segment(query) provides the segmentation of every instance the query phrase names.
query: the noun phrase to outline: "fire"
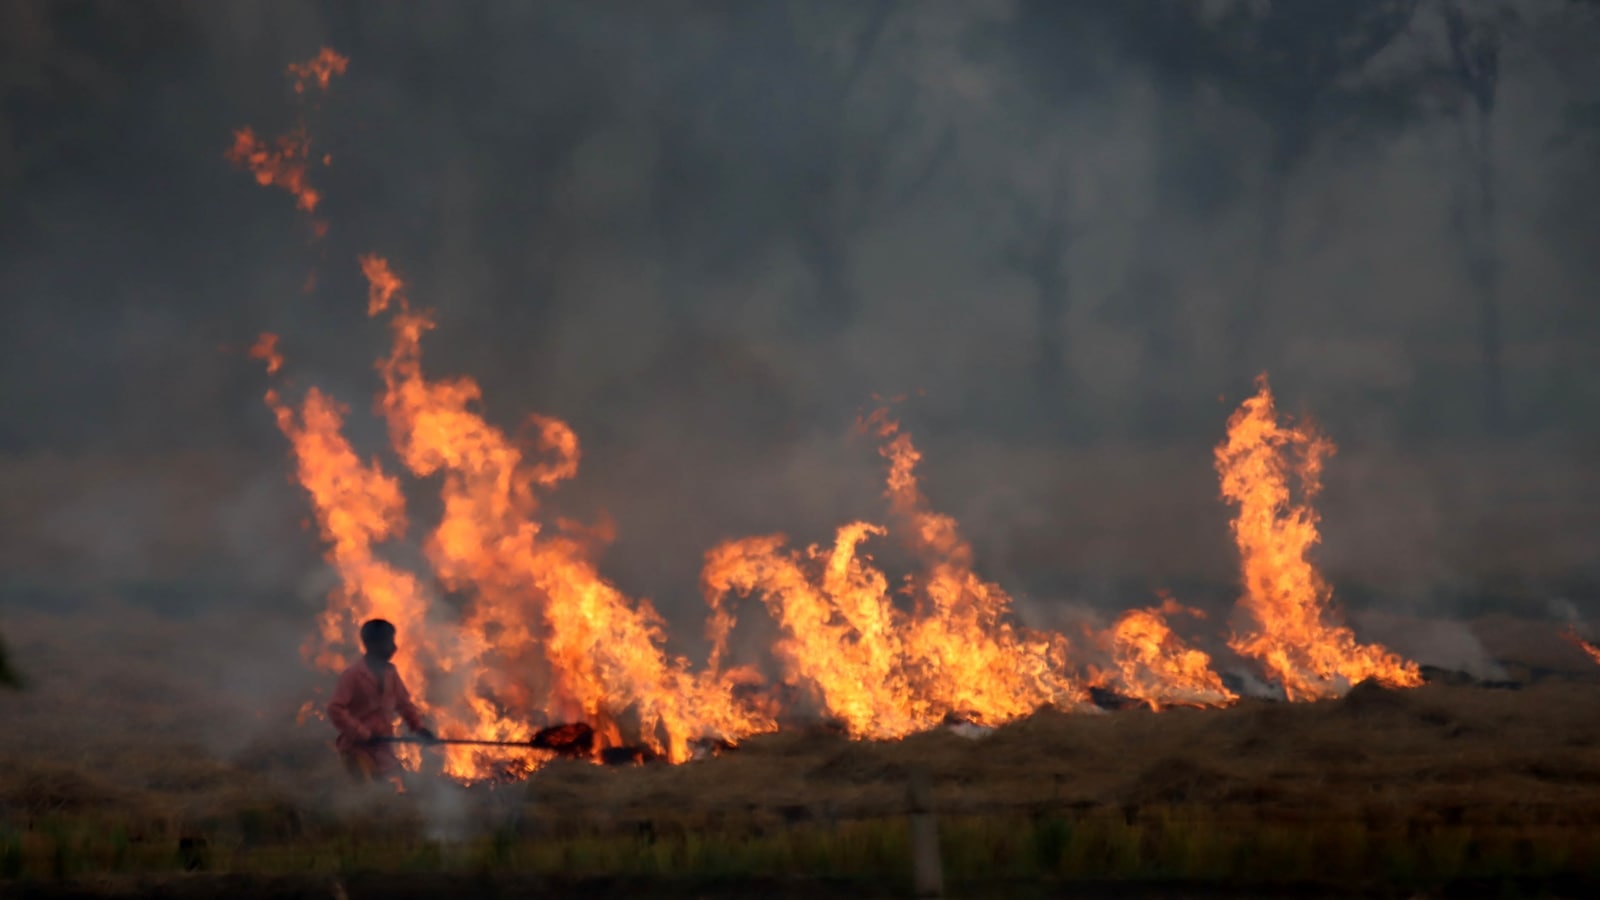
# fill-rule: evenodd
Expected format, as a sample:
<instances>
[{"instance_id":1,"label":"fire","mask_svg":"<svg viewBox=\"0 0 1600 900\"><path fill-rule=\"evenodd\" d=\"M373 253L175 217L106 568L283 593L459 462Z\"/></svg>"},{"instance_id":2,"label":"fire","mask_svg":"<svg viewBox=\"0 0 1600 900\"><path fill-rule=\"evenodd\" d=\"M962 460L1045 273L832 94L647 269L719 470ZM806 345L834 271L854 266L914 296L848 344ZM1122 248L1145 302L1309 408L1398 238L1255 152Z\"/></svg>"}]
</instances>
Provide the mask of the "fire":
<instances>
[{"instance_id":1,"label":"fire","mask_svg":"<svg viewBox=\"0 0 1600 900\"><path fill-rule=\"evenodd\" d=\"M443 517L422 548L440 586L468 599L461 611L442 609L422 579L379 556L376 546L408 537L401 484L375 461L363 461L341 434L346 409L313 388L297 408L271 389L265 398L294 451L298 480L311 497L329 559L342 580L305 652L321 668L338 669L351 659L350 636L367 617L393 620L402 635L396 662L443 731L485 740L523 741L548 721L577 721L595 729L592 747L597 754L621 747L624 715L631 717L637 756L687 760L695 742L725 743L774 725L769 717L735 696L748 672L692 673L685 660L667 655L662 621L648 601L631 601L601 576L586 554L607 532L558 519L553 528L541 518L540 493L575 475L580 454L576 435L560 420L531 416L522 439L510 439L475 411L481 392L469 378L431 380L422 372L420 344L434 323L405 300L403 282L379 256L359 260L369 283L368 315L390 314L394 349L378 366L385 382L379 406L402 464L417 477L442 475ZM315 212L321 197L307 182L310 140L303 124L270 143L241 128L228 157L253 173L259 184L287 189L304 212ZM531 768L551 754L531 751L521 759L494 757L453 745L445 753L444 770L464 780ZM327 48L317 58L288 67L298 93L326 86L349 62ZM283 367L275 335L263 335L251 351L274 375Z\"/></svg>"},{"instance_id":2,"label":"fire","mask_svg":"<svg viewBox=\"0 0 1600 900\"><path fill-rule=\"evenodd\" d=\"M332 76L336 74L343 75L347 68L349 60L332 49L324 46L317 56L302 63L290 63L287 68L288 73L295 78L294 89L297 94L303 94L312 83L322 90L327 90Z\"/></svg>"},{"instance_id":3,"label":"fire","mask_svg":"<svg viewBox=\"0 0 1600 900\"><path fill-rule=\"evenodd\" d=\"M1233 702L1238 697L1225 687L1219 675L1212 669L1210 657L1203 651L1188 647L1172 630L1168 623L1168 616L1185 615L1204 619L1204 613L1183 606L1169 596L1164 596L1161 606L1126 612L1109 631L1118 694L1146 702L1153 710L1173 706L1218 706Z\"/></svg>"},{"instance_id":4,"label":"fire","mask_svg":"<svg viewBox=\"0 0 1600 900\"><path fill-rule=\"evenodd\" d=\"M308 214L315 213L321 199L320 193L310 185L309 168L312 161L311 141L306 125L302 121L287 132L270 140L262 139L248 125L234 132L232 145L225 154L226 160L251 172L259 185L280 187L295 198L297 208ZM311 84L326 91L332 75L345 73L349 60L329 48L323 48L317 57L302 63L290 63L287 71L294 79L295 93L303 95ZM326 233L326 223L313 221L314 236L321 237ZM331 156L324 154L321 159L324 166L331 164Z\"/></svg>"},{"instance_id":5,"label":"fire","mask_svg":"<svg viewBox=\"0 0 1600 900\"><path fill-rule=\"evenodd\" d=\"M813 545L801 553L785 550L786 537L774 535L727 542L708 552L701 584L714 613L709 630L713 645L710 669L718 671L735 617L724 601L729 594L745 596L758 592L786 634L773 649L790 681L814 689L827 712L843 721L852 736L889 738L932 726L939 716L924 699L915 695L906 670L902 616L892 607L886 577L857 554L857 547L868 538L885 533L880 526L856 522L840 528L831 551Z\"/></svg>"},{"instance_id":6,"label":"fire","mask_svg":"<svg viewBox=\"0 0 1600 900\"><path fill-rule=\"evenodd\" d=\"M249 356L263 361L269 375L276 374L282 366L283 358L277 347L278 341L278 335L263 332L249 350Z\"/></svg>"},{"instance_id":7,"label":"fire","mask_svg":"<svg viewBox=\"0 0 1600 900\"><path fill-rule=\"evenodd\" d=\"M341 434L345 409L314 387L310 389L298 411L283 400L276 390L269 390L265 398L295 453L298 481L311 497L329 561L342 578L339 608L322 617L322 646L308 646L306 653L324 667L339 668L354 660L350 637L362 621L376 617L392 620L403 635L422 633L427 603L416 578L378 558L372 546L401 534L405 528L404 497L398 480L384 472L378 461L363 461ZM410 670L418 659L414 642L402 641L396 660ZM423 695L422 684L412 689Z\"/></svg>"},{"instance_id":8,"label":"fire","mask_svg":"<svg viewBox=\"0 0 1600 900\"><path fill-rule=\"evenodd\" d=\"M441 586L471 598L457 621L437 610L418 579L378 558L373 545L405 536L405 503L399 483L375 462L363 462L341 435L344 410L313 388L298 412L271 390L266 398L295 451L298 480L310 495L343 588L333 595L308 652L315 665L332 670L349 663L349 638L364 619L378 615L394 622L402 635L396 660L443 729L480 739L526 741L543 722L577 720L595 726L597 752L622 744L620 714L631 711L644 747L673 761L688 760L694 740L731 740L772 727L771 721L733 698L741 674L692 674L685 660L666 655L661 620L647 601L631 602L601 576L586 555L596 533L569 524L551 530L540 519L539 493L576 474L580 448L574 432L559 420L533 416L526 446L511 440L475 411L481 392L471 379L430 380L421 369L421 339L434 323L405 300L403 283L380 256L360 260L369 282L369 313L392 313L393 348L379 366L386 386L378 404L399 457L413 476L442 475L443 517L423 550ZM450 746L444 763L447 773L469 780L504 767L506 757ZM264 339L257 344L276 369L276 341ZM521 763L530 768L541 755L529 752Z\"/></svg>"},{"instance_id":9,"label":"fire","mask_svg":"<svg viewBox=\"0 0 1600 900\"><path fill-rule=\"evenodd\" d=\"M474 647L473 664L537 675L508 693L479 697L480 725L505 726L507 719L490 720L491 710L528 714L532 699L547 694L544 713L563 719L577 718L607 728L609 741L617 741L616 715L631 708L643 741L675 762L689 758L691 740L707 737L735 738L771 725L733 700L733 680L691 673L685 660L665 654L662 621L648 601L632 602L601 576L587 555L593 533L572 535L541 523L539 493L576 474L580 454L577 437L563 421L533 416L531 446L518 446L473 409L481 393L471 379L430 380L421 371L420 340L433 326L431 318L405 304L400 281L380 258L368 257L362 263L370 282L369 312L392 311L393 351L380 366L386 387L380 405L398 455L418 478L443 474L443 519L427 542L426 553L443 585L474 596L462 629L475 639L494 633L494 643Z\"/></svg>"},{"instance_id":10,"label":"fire","mask_svg":"<svg viewBox=\"0 0 1600 900\"><path fill-rule=\"evenodd\" d=\"M630 598L600 573L594 553L612 537L609 523L589 527L547 512L547 495L579 474L579 436L560 419L534 414L510 434L483 416L481 388L472 378L429 375L421 347L435 320L410 302L405 282L381 255L358 258L368 286L367 315L386 321L392 344L376 366L383 385L375 405L403 474L439 485L441 516L425 534L412 535L401 477L357 453L342 431L350 410L314 387L294 404L273 387L264 396L292 450L296 480L311 499L326 558L341 580L303 650L312 666L335 671L355 659L353 636L368 617L388 618L401 632L396 660L417 699L448 737L527 744L512 752L455 744L439 750L442 771L461 780L520 777L558 755L617 762L682 761L717 754L745 736L777 728L781 696L799 692L858 738L893 739L956 719L993 727L1045 707L1085 709L1089 683L1156 708L1221 705L1234 701L1205 652L1188 646L1171 628L1171 616L1204 617L1166 596L1160 606L1128 612L1089 641L1108 652L1113 668L1097 672L1085 665L1065 636L1017 625L1011 594L977 574L974 550L953 517L933 509L916 476L922 454L886 406L859 420L886 464L887 525L857 521L838 527L831 546L794 547L780 534L729 540L709 551L701 574L712 653L703 671L667 651L665 623L648 600ZM1264 376L1259 391L1228 422L1228 438L1215 450L1224 498L1239 507L1232 527L1243 559L1245 593L1238 606L1250 629L1228 641L1235 653L1259 660L1292 701L1329 696L1368 676L1401 686L1421 683L1417 668L1381 647L1358 644L1349 629L1333 621L1330 589L1306 558L1318 538L1313 500L1331 443L1307 426L1280 425ZM305 180L311 147L303 125L270 144L242 128L229 155L265 185L283 187L310 214L321 199ZM727 643L736 624L734 598L758 596L782 633L772 651L785 684L768 687L753 666L729 666ZM298 94L325 88L349 61L328 49L288 68ZM906 542L919 563L897 589L865 548L890 537ZM262 334L249 351L276 377L285 365L276 334ZM423 757L410 747L404 761L416 769ZM1300 479L1301 500L1290 499L1291 476Z\"/></svg>"},{"instance_id":11,"label":"fire","mask_svg":"<svg viewBox=\"0 0 1600 900\"><path fill-rule=\"evenodd\" d=\"M1307 558L1318 539L1318 515L1310 504L1320 489L1320 470L1335 446L1309 424L1280 424L1265 375L1258 378L1258 390L1229 420L1227 437L1214 451L1224 499L1239 507L1231 527L1241 555L1245 592L1238 605L1250 629L1231 638L1228 645L1240 655L1260 661L1292 701L1333 696L1370 677L1395 686L1414 686L1422 683L1418 666L1377 645L1358 643L1350 629L1335 621L1331 588ZM1291 498L1291 478L1297 478L1302 489L1299 503Z\"/></svg>"},{"instance_id":12,"label":"fire","mask_svg":"<svg viewBox=\"0 0 1600 900\"><path fill-rule=\"evenodd\" d=\"M925 570L908 583L916 604L910 612L894 606L887 578L858 547L867 540L888 534L883 526L857 522L839 528L832 549L785 550L781 534L728 542L709 553L702 583L712 610L713 671L719 665L733 621L725 596L759 594L786 634L775 649L789 680L813 689L824 708L857 737L892 738L933 727L951 715L989 726L1028 715L1044 705L1077 707L1084 701L1084 689L1069 675L1068 644L1062 635L1031 632L1009 622L1011 599L999 586L984 581L974 573L971 547L961 538L954 518L931 511L917 486L914 468L920 457L909 437L883 409L861 423L881 438L880 452L890 461L887 493L893 515L907 525L906 538L925 560Z\"/></svg>"},{"instance_id":13,"label":"fire","mask_svg":"<svg viewBox=\"0 0 1600 900\"><path fill-rule=\"evenodd\" d=\"M894 517L909 526L908 540L926 563L918 599L918 614L908 638L919 675L939 705L952 712L975 714L980 725L1027 715L1044 704L1075 706L1085 698L1083 687L1066 675L1069 647L1064 635L1023 630L1010 622L1011 597L998 585L982 580L973 569L973 553L954 518L931 510L916 481L915 468L921 457L909 437L883 407L859 423L862 431L874 431L882 441L879 451L890 462L886 493Z\"/></svg>"},{"instance_id":14,"label":"fire","mask_svg":"<svg viewBox=\"0 0 1600 900\"><path fill-rule=\"evenodd\" d=\"M1563 629L1562 636L1580 649L1599 665L1600 663L1600 647L1582 637L1574 626L1569 625Z\"/></svg>"},{"instance_id":15,"label":"fire","mask_svg":"<svg viewBox=\"0 0 1600 900\"><path fill-rule=\"evenodd\" d=\"M400 641L395 663L409 673L412 691L420 698L428 696L424 664L432 656L425 642L428 601L416 577L377 557L372 546L402 534L405 526L404 497L399 483L375 461L363 461L341 434L345 409L314 387L309 389L298 411L282 399L276 388L268 391L264 398L294 450L297 480L313 501L328 560L340 577L342 586L319 619L318 634L302 647L308 661L335 672L357 658L351 638L362 622L370 618L388 618L409 639ZM273 336L267 334L257 346L272 349L265 357L270 372L282 365Z\"/></svg>"},{"instance_id":16,"label":"fire","mask_svg":"<svg viewBox=\"0 0 1600 900\"><path fill-rule=\"evenodd\" d=\"M250 171L260 186L279 186L295 198L297 208L308 213L314 212L320 200L320 193L309 185L307 163L310 150L310 139L303 127L298 127L269 141L259 138L249 126L235 130L233 146L225 154L229 161Z\"/></svg>"}]
</instances>

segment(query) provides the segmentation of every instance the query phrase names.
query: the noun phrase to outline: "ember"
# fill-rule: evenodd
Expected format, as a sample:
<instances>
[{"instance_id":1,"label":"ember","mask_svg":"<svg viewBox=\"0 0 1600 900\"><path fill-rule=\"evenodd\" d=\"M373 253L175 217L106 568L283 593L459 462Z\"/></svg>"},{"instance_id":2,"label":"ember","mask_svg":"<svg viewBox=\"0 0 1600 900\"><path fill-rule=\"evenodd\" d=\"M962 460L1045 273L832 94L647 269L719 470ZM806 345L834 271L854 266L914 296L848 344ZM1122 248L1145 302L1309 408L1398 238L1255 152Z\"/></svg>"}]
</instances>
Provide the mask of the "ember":
<instances>
[{"instance_id":1,"label":"ember","mask_svg":"<svg viewBox=\"0 0 1600 900\"><path fill-rule=\"evenodd\" d=\"M313 159L310 136L303 119L287 132L269 140L257 136L253 129L246 127L235 130L232 145L224 156L231 162L250 171L260 185L280 187L295 198L297 208L308 214L315 213L322 196L310 183L309 170ZM304 63L290 63L288 72L294 79L295 93L304 95L312 84L325 92L333 75L345 73L348 59L325 47L317 57ZM320 238L326 231L326 223L313 220L313 235ZM324 154L320 161L323 166L331 165L331 156Z\"/></svg>"},{"instance_id":2,"label":"ember","mask_svg":"<svg viewBox=\"0 0 1600 900\"><path fill-rule=\"evenodd\" d=\"M733 742L717 738L696 739L691 744L692 758L698 760L717 757L737 749L737 745Z\"/></svg>"},{"instance_id":3,"label":"ember","mask_svg":"<svg viewBox=\"0 0 1600 900\"><path fill-rule=\"evenodd\" d=\"M553 751L558 757L571 758L588 758L592 756L595 744L595 735L592 727L582 722L547 727L537 732L530 743L533 747Z\"/></svg>"},{"instance_id":4,"label":"ember","mask_svg":"<svg viewBox=\"0 0 1600 900\"><path fill-rule=\"evenodd\" d=\"M640 745L608 747L601 751L600 760L603 765L614 766L641 765L661 760L661 756L649 747Z\"/></svg>"},{"instance_id":5,"label":"ember","mask_svg":"<svg viewBox=\"0 0 1600 900\"><path fill-rule=\"evenodd\" d=\"M305 93L308 87L314 83L320 90L327 90L332 75L345 73L349 60L330 48L324 47L317 56L303 63L291 63L288 67L288 72L295 78L294 89L297 94Z\"/></svg>"},{"instance_id":6,"label":"ember","mask_svg":"<svg viewBox=\"0 0 1600 900\"><path fill-rule=\"evenodd\" d=\"M1100 687L1089 687L1089 695L1092 703L1098 708L1109 711L1115 711L1148 708L1149 704L1144 700L1128 696L1111 689Z\"/></svg>"}]
</instances>

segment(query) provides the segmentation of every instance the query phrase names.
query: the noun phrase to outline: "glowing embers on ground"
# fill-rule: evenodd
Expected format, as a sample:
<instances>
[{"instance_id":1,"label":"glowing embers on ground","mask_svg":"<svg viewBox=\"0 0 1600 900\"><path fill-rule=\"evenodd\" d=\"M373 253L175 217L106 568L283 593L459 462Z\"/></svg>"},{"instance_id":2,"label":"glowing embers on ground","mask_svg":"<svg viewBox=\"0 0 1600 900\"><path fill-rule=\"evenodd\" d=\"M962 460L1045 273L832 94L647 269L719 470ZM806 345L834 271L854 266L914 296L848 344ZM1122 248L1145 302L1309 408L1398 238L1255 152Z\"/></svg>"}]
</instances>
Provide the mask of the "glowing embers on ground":
<instances>
[{"instance_id":1,"label":"glowing embers on ground","mask_svg":"<svg viewBox=\"0 0 1600 900\"><path fill-rule=\"evenodd\" d=\"M1330 587L1307 557L1318 540L1317 514L1310 502L1319 491L1323 462L1334 450L1333 444L1306 422L1297 426L1280 422L1266 378L1258 378L1258 391L1229 419L1227 437L1214 451L1223 497L1238 508L1231 526L1241 557L1244 591L1238 605L1249 628L1228 642L1239 655L1259 661L1270 678L1280 683L1290 701L1341 695L1349 686L1370 678L1395 686L1416 686L1422 683L1419 667L1380 646L1358 643L1350 629L1334 621ZM1297 479L1301 488L1298 502L1291 496L1291 482Z\"/></svg>"}]
</instances>

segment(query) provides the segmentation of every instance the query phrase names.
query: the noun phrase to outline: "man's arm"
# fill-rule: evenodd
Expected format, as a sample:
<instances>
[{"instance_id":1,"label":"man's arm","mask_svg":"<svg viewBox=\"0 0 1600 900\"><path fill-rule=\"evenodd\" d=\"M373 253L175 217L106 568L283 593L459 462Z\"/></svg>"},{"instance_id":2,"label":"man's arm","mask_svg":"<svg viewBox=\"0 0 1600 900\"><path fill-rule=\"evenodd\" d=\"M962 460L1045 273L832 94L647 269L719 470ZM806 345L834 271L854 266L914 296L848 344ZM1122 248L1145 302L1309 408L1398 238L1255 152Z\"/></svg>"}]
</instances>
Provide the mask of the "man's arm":
<instances>
[{"instance_id":1,"label":"man's arm","mask_svg":"<svg viewBox=\"0 0 1600 900\"><path fill-rule=\"evenodd\" d=\"M362 741L368 740L372 736L370 730L360 723L350 711L350 705L356 693L356 679L353 672L345 671L339 678L332 698L327 707L327 714L330 721L341 734L349 734Z\"/></svg>"}]
</instances>

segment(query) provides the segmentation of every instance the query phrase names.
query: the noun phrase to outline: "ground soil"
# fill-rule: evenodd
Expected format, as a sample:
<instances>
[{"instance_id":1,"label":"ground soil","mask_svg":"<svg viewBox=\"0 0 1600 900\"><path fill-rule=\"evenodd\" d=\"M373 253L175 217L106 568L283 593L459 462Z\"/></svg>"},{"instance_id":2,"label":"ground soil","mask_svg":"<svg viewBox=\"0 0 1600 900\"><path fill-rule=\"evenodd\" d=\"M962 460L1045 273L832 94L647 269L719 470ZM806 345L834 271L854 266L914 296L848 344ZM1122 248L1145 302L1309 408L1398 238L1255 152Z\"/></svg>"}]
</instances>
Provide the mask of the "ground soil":
<instances>
[{"instance_id":1,"label":"ground soil","mask_svg":"<svg viewBox=\"0 0 1600 900\"><path fill-rule=\"evenodd\" d=\"M511 875L374 875L331 877L190 876L179 878L106 880L72 883L19 883L10 885L4 895L11 900L123 900L136 897L181 900L280 898L286 900L418 900L440 897L472 897L487 900L568 900L623 900L719 900L749 897L784 900L835 896L868 900L909 896L905 890L847 880L805 879L755 879L737 882L672 882L619 879L559 880ZM1129 883L1055 882L957 884L948 886L949 897L1024 898L1068 897L1078 900L1401 900L1461 900L1511 897L1588 898L1600 891L1600 881L1565 878L1542 879L1463 879L1423 893L1375 886L1364 888L1303 883L1256 888L1174 882Z\"/></svg>"},{"instance_id":2,"label":"ground soil","mask_svg":"<svg viewBox=\"0 0 1600 900\"><path fill-rule=\"evenodd\" d=\"M1249 699L1227 709L1135 710L1101 714L1042 711L978 739L945 729L890 743L853 742L820 728L804 728L752 738L721 757L679 766L602 767L580 762L554 762L516 785L441 793L421 783L413 797L399 798L352 790L329 751L323 722L296 727L290 705L238 709L239 688L127 650L175 646L152 623L122 623L122 654L97 658L73 652L82 630L59 639L37 625L15 629L18 658L35 686L0 699L0 825L24 835L51 822L80 822L169 850L182 834L206 833L220 846L247 848L447 832L456 840L481 839L508 828L534 844L588 834L761 834L861 820L904 819L907 775L916 767L930 772L940 816L1111 816L1130 823L1196 814L1212 825L1350 823L1368 830L1432 828L1527 828L1534 834L1591 834L1600 824L1600 669L1552 636L1534 665L1501 659L1493 681L1452 676L1407 692L1362 685L1340 700L1304 705ZM298 878L203 874L93 878L82 865L61 880L0 879L2 897L224 896L409 897L434 896L713 897L892 896L901 888L859 882L780 879L737 882L533 879L505 874L351 874ZM1596 896L1600 885L1571 881L1452 881L1423 894L1349 883L1242 889L1133 880L1109 885L1006 882L951 886L955 896L1191 897Z\"/></svg>"}]
</instances>

